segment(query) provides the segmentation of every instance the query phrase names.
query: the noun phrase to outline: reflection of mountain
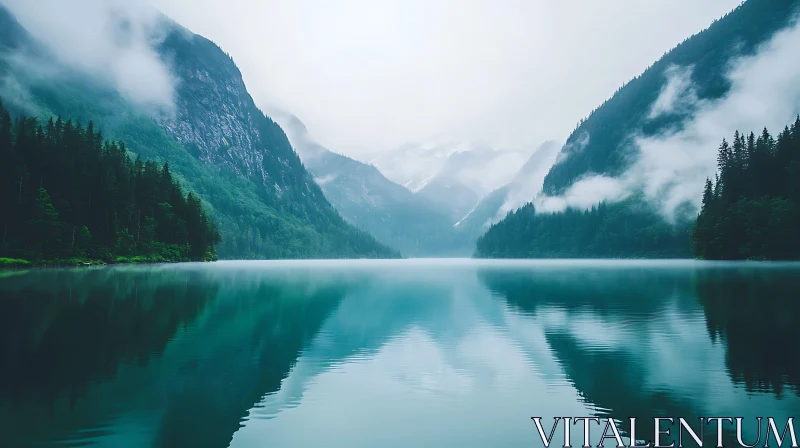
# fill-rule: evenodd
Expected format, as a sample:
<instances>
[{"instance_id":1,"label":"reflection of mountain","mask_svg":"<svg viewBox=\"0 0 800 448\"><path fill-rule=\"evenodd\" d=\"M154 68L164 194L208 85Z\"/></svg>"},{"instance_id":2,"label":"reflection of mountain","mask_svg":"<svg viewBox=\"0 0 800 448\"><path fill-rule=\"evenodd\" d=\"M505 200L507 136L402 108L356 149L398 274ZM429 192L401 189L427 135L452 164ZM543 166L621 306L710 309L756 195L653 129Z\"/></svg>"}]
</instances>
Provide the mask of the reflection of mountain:
<instances>
[{"instance_id":1,"label":"reflection of mountain","mask_svg":"<svg viewBox=\"0 0 800 448\"><path fill-rule=\"evenodd\" d=\"M372 357L399 335L418 329L433 340L439 342L463 338L465 334L481 320L500 322L499 308L490 300L480 301L468 300L450 285L439 283L434 276L421 271L409 276L407 272L388 272L376 273L370 282L357 289L352 290L336 311L331 314L319 332L319 337L304 350L302 356L276 394L266 397L254 412L257 417L273 417L286 408L294 406L302 400L305 389L318 376L353 359L363 359ZM466 285L475 279L468 273L463 276L456 274ZM453 353L445 352L444 357L453 357Z\"/></svg>"},{"instance_id":2,"label":"reflection of mountain","mask_svg":"<svg viewBox=\"0 0 800 448\"><path fill-rule=\"evenodd\" d=\"M755 323L750 319L750 332L765 332L769 335L755 340L754 345L734 347L729 335L727 347L712 343L707 334L702 310L694 297L694 282L698 282L698 288L710 289L702 282L706 271L677 270L668 268L644 270L629 264L630 268L610 269L606 266L568 266L516 273L487 269L480 276L489 289L530 320L543 326L547 344L571 381L598 416L622 419L621 427L630 435L628 417L637 416L637 439L653 440L652 416L682 417L696 423L696 417L721 414L742 416L750 420L765 413L758 403L771 407L770 412L785 417L799 404L796 400L778 406L763 395L756 397L737 387L717 367L727 355L729 373L737 377L730 360L734 352L756 348L750 355L739 353L739 363L749 366L751 378L762 374L781 384L794 372L790 353L779 360L775 356L770 363L762 363L757 352L767 344L773 344L773 353L790 339L790 334L768 331L769 322ZM749 280L738 282L738 289L746 291L772 291ZM797 285L772 274L769 279L781 292ZM716 280L737 285L729 269ZM778 311L781 302L786 306L788 296L776 294L776 302L771 311ZM710 443L716 437L712 426L706 426L705 437ZM724 437L731 440L735 435L730 427L724 429ZM724 311L717 311L728 323L736 320ZM707 306L705 318L717 322ZM740 316L753 315L751 309L743 312ZM756 429L744 427L746 435ZM728 305L719 309L732 310Z\"/></svg>"},{"instance_id":3,"label":"reflection of mountain","mask_svg":"<svg viewBox=\"0 0 800 448\"><path fill-rule=\"evenodd\" d=\"M562 262L482 264L477 273L473 262L458 265L408 260L375 264L279 263L228 263L89 270L34 271L0 276L0 360L0 446L24 446L29 443L126 447L305 446L523 446L536 440L527 415L595 415L620 419L639 416L638 439L653 438L648 416L685 417L724 415L788 417L800 407L800 396L758 392L795 379L796 366L785 360L760 358L751 350L791 338L783 323L775 334L762 327L765 338L745 332L743 322L765 327L772 321L758 317L749 321L722 301L729 295L753 317L760 308L749 307L756 290L776 296L776 301L760 309L766 314L794 315L786 291L797 290L791 273L741 276L727 269L716 273L700 264ZM727 291L719 285L725 279L750 295ZM713 439L713 427L706 426L706 439ZM747 337L755 338L759 345L743 344ZM741 387L739 377L757 386ZM744 429L750 441L754 428Z\"/></svg>"},{"instance_id":4,"label":"reflection of mountain","mask_svg":"<svg viewBox=\"0 0 800 448\"><path fill-rule=\"evenodd\" d=\"M4 440L17 447L32 440L43 442L68 439L75 443L130 444L137 446L226 447L247 411L265 395L277 391L301 351L345 293L346 284L309 275L292 278L270 276L260 271L213 270L213 275L187 268L173 267L143 271L103 270L105 281L89 275L64 284L54 272L52 279L34 279L35 283L50 284L52 288L37 288L27 275L19 277L25 283L16 285L13 278L3 280L2 288L16 293L2 305L15 307L12 313L2 313L21 322L3 339L5 355L20 360L15 383L4 380L2 386L23 391L24 406L12 407L7 400L14 400L13 392L3 390L0 411ZM29 307L22 302L38 289L41 298ZM10 345L14 334L25 343ZM57 306L52 297L71 306ZM32 399L39 392L41 400Z\"/></svg>"},{"instance_id":5,"label":"reflection of mountain","mask_svg":"<svg viewBox=\"0 0 800 448\"><path fill-rule=\"evenodd\" d=\"M779 272L740 272L733 275L723 275L718 272L710 272L698 277L697 293L704 308L709 332L712 338L721 338L726 344L726 365L734 382L745 384L749 391L773 391L780 396L787 385L794 389L794 393L800 395L800 350L797 344L797 318L800 314L800 302L796 299L800 288L800 279L795 272L787 270Z\"/></svg>"},{"instance_id":6,"label":"reflection of mountain","mask_svg":"<svg viewBox=\"0 0 800 448\"><path fill-rule=\"evenodd\" d=\"M196 336L187 340L176 340L172 348L180 364L176 370L190 373L180 380L180 388L171 398L161 422L156 446L165 447L181 446L194 447L206 446L210 447L227 446L248 410L264 396L280 389L282 381L295 363L301 351L314 336L328 315L338 304L345 293L341 284L333 285L320 282L314 288L312 278L291 279L288 285L279 280L239 275L234 279L226 279L234 294L226 295L224 287L219 299L219 307L195 329L202 338Z\"/></svg>"},{"instance_id":7,"label":"reflection of mountain","mask_svg":"<svg viewBox=\"0 0 800 448\"><path fill-rule=\"evenodd\" d=\"M171 272L144 270L130 271L124 284L117 282L112 270L99 269L79 272L37 271L4 279L0 284L0 342L0 357L3 361L3 379L0 383L0 396L9 397L13 403L39 401L43 406L52 407L58 398L76 399L85 393L91 383L115 377L120 365L137 363L146 365L152 357L162 352L169 341L181 327L191 324L216 295L216 288L204 286L198 272L179 279Z\"/></svg>"},{"instance_id":8,"label":"reflection of mountain","mask_svg":"<svg viewBox=\"0 0 800 448\"><path fill-rule=\"evenodd\" d=\"M480 272L481 279L490 291L505 298L510 305L523 313L534 313L542 307L567 307L574 308L589 307L599 315L613 315L624 314L626 319L645 320L659 313L665 304L651 297L682 298L681 292L687 290L690 286L685 270L671 269L646 269L639 265L628 263L596 265L590 262L583 266L573 263L560 265L554 264L538 269L485 269Z\"/></svg>"}]
</instances>

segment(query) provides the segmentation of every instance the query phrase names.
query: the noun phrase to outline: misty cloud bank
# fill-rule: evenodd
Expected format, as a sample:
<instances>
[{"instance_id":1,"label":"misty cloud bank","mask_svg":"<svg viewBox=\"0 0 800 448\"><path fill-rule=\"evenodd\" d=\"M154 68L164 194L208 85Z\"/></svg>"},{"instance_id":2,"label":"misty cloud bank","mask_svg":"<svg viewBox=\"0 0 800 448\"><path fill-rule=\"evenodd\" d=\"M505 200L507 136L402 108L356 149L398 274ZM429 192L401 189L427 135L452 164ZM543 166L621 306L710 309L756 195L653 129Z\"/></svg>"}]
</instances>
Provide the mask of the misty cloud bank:
<instances>
[{"instance_id":1,"label":"misty cloud bank","mask_svg":"<svg viewBox=\"0 0 800 448\"><path fill-rule=\"evenodd\" d=\"M725 97L715 100L699 100L691 80L691 67L670 67L665 74L668 80L657 100L653 104L648 118L694 110L694 114L680 130L649 137L634 135L632 139L639 156L630 169L621 176L613 178L601 175L589 176L573 184L565 194L559 197L539 196L533 201L539 212L557 212L569 207L586 209L603 201L614 202L622 200L637 192L643 192L646 198L653 203L668 221L674 221L677 207L689 203L698 211L706 178L713 178L717 170L717 150L723 138L730 139L735 131L759 133L765 126L775 135L795 118L800 110L800 60L797 56L797 50L800 46L800 26L795 22L792 26L778 33L768 42L762 45L754 55L742 57L732 62L727 76L731 83L731 89Z\"/></svg>"},{"instance_id":2,"label":"misty cloud bank","mask_svg":"<svg viewBox=\"0 0 800 448\"><path fill-rule=\"evenodd\" d=\"M507 213L524 205L542 191L545 177L558 158L564 142L556 141L547 141L538 147L532 155L530 159L522 168L514 181L510 184L504 202L496 215L486 226L490 225L505 217ZM581 140L582 144L585 144L585 140Z\"/></svg>"},{"instance_id":3,"label":"misty cloud bank","mask_svg":"<svg viewBox=\"0 0 800 448\"><path fill-rule=\"evenodd\" d=\"M166 35L164 16L143 0L0 0L29 32L48 49L60 64L86 74L107 84L132 103L149 108L168 111L174 106L173 98L176 79L154 48ZM55 68L43 66L45 61L25 59L28 55L16 55L16 61L36 70L38 76L44 76Z\"/></svg>"}]
</instances>

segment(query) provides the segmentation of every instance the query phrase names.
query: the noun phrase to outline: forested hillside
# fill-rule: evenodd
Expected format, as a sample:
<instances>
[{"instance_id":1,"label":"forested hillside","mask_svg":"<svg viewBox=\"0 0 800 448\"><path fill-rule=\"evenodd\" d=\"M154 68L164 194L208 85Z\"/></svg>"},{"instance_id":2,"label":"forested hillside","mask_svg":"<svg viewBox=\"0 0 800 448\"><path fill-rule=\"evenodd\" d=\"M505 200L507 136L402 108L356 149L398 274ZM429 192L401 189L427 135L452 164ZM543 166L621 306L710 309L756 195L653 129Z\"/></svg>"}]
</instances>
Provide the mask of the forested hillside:
<instances>
[{"instance_id":1,"label":"forested hillside","mask_svg":"<svg viewBox=\"0 0 800 448\"><path fill-rule=\"evenodd\" d=\"M585 211L570 209L557 213L536 213L534 205L530 203L507 215L505 219L494 225L477 241L475 256L482 258L685 258L691 255L689 248L690 225L673 226L667 223L653 211L634 198L628 201L617 203L602 203Z\"/></svg>"},{"instance_id":2,"label":"forested hillside","mask_svg":"<svg viewBox=\"0 0 800 448\"><path fill-rule=\"evenodd\" d=\"M609 257L687 257L686 243L691 241L695 257L713 260L800 260L800 181L800 116L793 125L784 129L775 140L766 128L757 136L752 132L746 136L737 131L730 143L723 139L718 152L719 173L715 180L707 180L702 200L702 209L695 222L671 226L636 199L610 204L603 203L587 211L571 209L555 214L537 214L532 203L512 213L493 227L477 242L476 256L492 258Z\"/></svg>"},{"instance_id":3,"label":"forested hillside","mask_svg":"<svg viewBox=\"0 0 800 448\"><path fill-rule=\"evenodd\" d=\"M256 107L234 62L218 46L166 19L163 28L169 31L157 49L178 80L174 98L175 110L170 113L158 113L133 106L113 89L82 73L53 62L57 60L19 25L7 10L0 8L0 52L0 95L15 115L26 113L46 120L54 116L62 116L85 123L91 121L108 137L125 142L127 150L146 159L169 164L174 176L184 188L198 195L219 227L223 239L217 249L220 258L336 258L397 257L400 253L379 243L370 235L347 224L325 198L295 153L282 129ZM43 77L42 73L57 74Z\"/></svg>"},{"instance_id":4,"label":"forested hillside","mask_svg":"<svg viewBox=\"0 0 800 448\"><path fill-rule=\"evenodd\" d=\"M746 136L737 132L730 143L723 139L718 155L719 173L716 181L707 180L703 197L703 206L692 235L695 254L703 259L747 259L800 260L800 170L800 116L790 128L786 127L775 140L765 128L758 137L751 133Z\"/></svg>"},{"instance_id":5,"label":"forested hillside","mask_svg":"<svg viewBox=\"0 0 800 448\"><path fill-rule=\"evenodd\" d=\"M701 32L687 39L651 66L641 75L630 81L580 123L568 139L556 164L551 169L545 178L543 188L545 195L561 196L577 181L593 174L615 177L622 175L638 158L633 136L646 137L680 129L693 115L702 101L722 98L730 91L731 83L728 74L731 62L737 57L754 54L758 46L791 23L800 0L749 0ZM683 257L692 255L690 232L696 213L688 202L678 207L672 224L665 221L657 209L647 201L642 192L633 190L622 202L600 204L589 211L567 209L559 213L536 213L532 204L512 214L489 230L478 242L475 255L487 257ZM698 101L660 115L651 115L655 102L668 84L670 67L690 67L691 84Z\"/></svg>"},{"instance_id":6,"label":"forested hillside","mask_svg":"<svg viewBox=\"0 0 800 448\"><path fill-rule=\"evenodd\" d=\"M168 163L160 167L151 161L131 160L123 143L105 141L90 122L86 128L70 121L51 120L42 128L34 118L19 117L14 125L8 111L0 104L0 223L2 230L0 257L21 259L38 262L61 260L102 260L107 262L216 260L214 245L219 242L219 232L202 207L199 199L191 193L185 195L171 174Z\"/></svg>"},{"instance_id":7,"label":"forested hillside","mask_svg":"<svg viewBox=\"0 0 800 448\"><path fill-rule=\"evenodd\" d=\"M693 67L691 79L700 100L720 98L728 92L731 82L726 76L731 58L754 53L758 45L773 36L775 32L787 26L793 18L800 0L748 0L705 30L687 39L666 54L641 74L625 85L580 123L567 140L563 160L554 166L545 179L544 192L550 195L562 194L575 180L589 173L599 173L614 176L622 174L634 159L629 140L633 132L640 131L644 136L656 134L677 125L694 111L688 110L648 120L648 115L666 80L665 74L670 66Z\"/></svg>"}]
</instances>

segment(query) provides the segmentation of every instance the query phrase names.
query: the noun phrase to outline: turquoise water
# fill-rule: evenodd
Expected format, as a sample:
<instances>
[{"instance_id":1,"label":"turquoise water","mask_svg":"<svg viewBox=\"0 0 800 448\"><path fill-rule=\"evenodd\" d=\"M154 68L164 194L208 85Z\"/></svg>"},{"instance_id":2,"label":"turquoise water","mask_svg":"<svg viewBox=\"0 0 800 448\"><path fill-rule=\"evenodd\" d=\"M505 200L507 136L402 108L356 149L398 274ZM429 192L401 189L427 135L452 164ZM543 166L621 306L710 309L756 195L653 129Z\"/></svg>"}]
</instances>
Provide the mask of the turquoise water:
<instances>
[{"instance_id":1,"label":"turquoise water","mask_svg":"<svg viewBox=\"0 0 800 448\"><path fill-rule=\"evenodd\" d=\"M517 447L543 446L530 417L543 416L548 430L554 416L640 417L769 416L785 421L800 411L800 354L797 322L800 309L800 265L687 262L400 260L380 262L241 262L0 272L0 446L201 447ZM652 439L652 423L637 427L637 439ZM581 446L581 428L575 427L573 445ZM755 441L755 422L744 433Z\"/></svg>"}]
</instances>

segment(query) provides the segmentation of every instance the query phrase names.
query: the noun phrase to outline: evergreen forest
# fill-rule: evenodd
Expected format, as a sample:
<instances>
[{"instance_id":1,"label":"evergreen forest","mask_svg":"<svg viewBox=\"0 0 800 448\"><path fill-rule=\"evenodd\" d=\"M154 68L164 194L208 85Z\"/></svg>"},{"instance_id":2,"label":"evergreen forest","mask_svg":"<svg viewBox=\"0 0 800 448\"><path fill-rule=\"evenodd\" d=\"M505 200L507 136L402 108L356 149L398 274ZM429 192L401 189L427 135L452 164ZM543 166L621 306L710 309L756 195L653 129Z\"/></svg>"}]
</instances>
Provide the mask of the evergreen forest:
<instances>
[{"instance_id":1,"label":"evergreen forest","mask_svg":"<svg viewBox=\"0 0 800 448\"><path fill-rule=\"evenodd\" d=\"M132 160L123 143L105 140L90 121L85 127L78 123L51 119L43 126L35 118L20 116L14 118L0 103L0 224L2 231L0 242L0 264L70 264L104 262L151 262L216 260L215 246L220 240L220 233L205 211L200 199L192 193L185 195L171 173L168 162L160 166L151 161Z\"/></svg>"},{"instance_id":2,"label":"evergreen forest","mask_svg":"<svg viewBox=\"0 0 800 448\"><path fill-rule=\"evenodd\" d=\"M698 258L717 260L796 260L800 259L800 164L800 116L791 127L785 127L775 139L765 127L760 135L735 133L731 142L723 139L718 151L718 174L715 180L707 180L702 201L702 208L692 235L693 250Z\"/></svg>"},{"instance_id":3,"label":"evergreen forest","mask_svg":"<svg viewBox=\"0 0 800 448\"><path fill-rule=\"evenodd\" d=\"M587 210L569 208L561 212L551 213L537 213L533 204L529 203L516 211L511 212L501 221L495 224L481 237L477 240L475 256L482 258L688 258L691 254L689 244L690 225L674 225L667 223L639 197L616 203L602 203Z\"/></svg>"},{"instance_id":4,"label":"evergreen forest","mask_svg":"<svg viewBox=\"0 0 800 448\"><path fill-rule=\"evenodd\" d=\"M707 179L702 200L702 209L695 219L679 219L677 224L669 224L649 206L643 198L635 197L616 203L602 203L588 210L569 209L555 213L537 213L532 203L506 215L505 219L494 225L477 242L475 256L490 258L685 258L693 256L700 259L719 260L800 260L800 116L793 125L785 127L775 139L765 127L760 135L735 133L731 142L723 139L718 152L718 173L714 181ZM678 215L686 216L686 210L679 210Z\"/></svg>"}]
</instances>

